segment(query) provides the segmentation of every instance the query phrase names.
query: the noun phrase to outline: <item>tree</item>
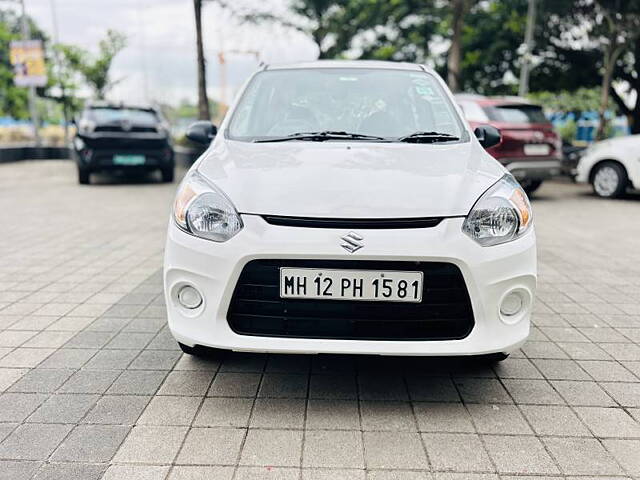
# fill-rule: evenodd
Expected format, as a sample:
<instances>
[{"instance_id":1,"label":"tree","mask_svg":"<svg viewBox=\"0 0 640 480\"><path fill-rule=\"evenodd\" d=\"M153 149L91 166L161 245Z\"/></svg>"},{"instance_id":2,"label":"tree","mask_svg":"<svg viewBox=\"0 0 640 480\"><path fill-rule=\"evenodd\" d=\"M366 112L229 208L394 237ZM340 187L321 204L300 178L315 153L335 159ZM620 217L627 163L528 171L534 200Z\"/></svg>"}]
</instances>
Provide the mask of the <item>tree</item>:
<instances>
[{"instance_id":1,"label":"tree","mask_svg":"<svg viewBox=\"0 0 640 480\"><path fill-rule=\"evenodd\" d=\"M461 81L461 67L462 45L462 32L464 23L464 19L471 6L472 0L451 0L452 19L451 24L452 31L451 36L451 44L447 59L447 82L450 89L455 92L460 91Z\"/></svg>"},{"instance_id":2,"label":"tree","mask_svg":"<svg viewBox=\"0 0 640 480\"><path fill-rule=\"evenodd\" d=\"M198 118L201 120L210 120L211 116L210 117L209 103L207 95L206 78L206 60L204 54L204 50L202 34L202 4L203 0L194 0L194 8L196 32L197 67L198 91Z\"/></svg>"},{"instance_id":3,"label":"tree","mask_svg":"<svg viewBox=\"0 0 640 480\"><path fill-rule=\"evenodd\" d=\"M110 78L110 71L114 58L121 50L125 48L127 40L125 35L113 30L108 30L106 37L99 42L98 55L92 55L80 47L69 45L60 45L57 47L61 54L62 60L68 69L77 71L83 78L88 87L92 90L94 98L98 100L104 100L106 95L111 88L117 84L120 80L115 81Z\"/></svg>"}]
</instances>

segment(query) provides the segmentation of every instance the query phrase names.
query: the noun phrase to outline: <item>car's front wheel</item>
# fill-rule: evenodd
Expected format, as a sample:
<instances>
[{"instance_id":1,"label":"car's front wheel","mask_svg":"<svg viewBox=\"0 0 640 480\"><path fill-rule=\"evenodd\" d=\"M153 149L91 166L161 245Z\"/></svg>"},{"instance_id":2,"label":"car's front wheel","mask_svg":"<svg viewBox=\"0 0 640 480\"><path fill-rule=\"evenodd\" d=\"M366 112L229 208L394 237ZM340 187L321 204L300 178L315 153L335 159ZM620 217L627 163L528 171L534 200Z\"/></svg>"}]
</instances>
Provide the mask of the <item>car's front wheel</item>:
<instances>
[{"instance_id":1,"label":"car's front wheel","mask_svg":"<svg viewBox=\"0 0 640 480\"><path fill-rule=\"evenodd\" d=\"M591 181L594 192L599 196L605 198L615 198L620 196L625 192L628 182L628 178L627 173L623 166L615 162L605 162L596 166Z\"/></svg>"},{"instance_id":2,"label":"car's front wheel","mask_svg":"<svg viewBox=\"0 0 640 480\"><path fill-rule=\"evenodd\" d=\"M90 172L86 170L78 168L78 180L79 184L86 185L90 183Z\"/></svg>"},{"instance_id":3,"label":"car's front wheel","mask_svg":"<svg viewBox=\"0 0 640 480\"><path fill-rule=\"evenodd\" d=\"M540 187L544 180L524 179L519 182L520 183L522 187L528 195L532 194L534 192Z\"/></svg>"}]
</instances>

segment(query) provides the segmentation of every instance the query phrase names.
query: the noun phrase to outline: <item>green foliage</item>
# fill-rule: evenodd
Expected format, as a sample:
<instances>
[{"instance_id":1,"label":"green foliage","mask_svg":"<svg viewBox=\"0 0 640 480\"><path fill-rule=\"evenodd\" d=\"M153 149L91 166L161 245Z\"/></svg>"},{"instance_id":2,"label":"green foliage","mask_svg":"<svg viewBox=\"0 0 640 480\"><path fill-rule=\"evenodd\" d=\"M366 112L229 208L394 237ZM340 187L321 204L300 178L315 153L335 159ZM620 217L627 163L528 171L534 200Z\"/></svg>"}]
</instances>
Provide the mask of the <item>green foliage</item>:
<instances>
[{"instance_id":1,"label":"green foliage","mask_svg":"<svg viewBox=\"0 0 640 480\"><path fill-rule=\"evenodd\" d=\"M103 100L108 91L118 82L111 80L109 73L114 58L121 50L125 48L127 40L125 35L113 30L108 30L106 38L99 42L99 50L97 55L92 55L88 52L80 47L69 45L59 45L58 48L60 53L63 58L62 62L68 77L72 77L74 72L79 73L93 92L95 99Z\"/></svg>"},{"instance_id":2,"label":"green foliage","mask_svg":"<svg viewBox=\"0 0 640 480\"><path fill-rule=\"evenodd\" d=\"M576 139L577 131L577 123L572 119L567 121L559 127L556 130L564 141L571 143Z\"/></svg>"},{"instance_id":3,"label":"green foliage","mask_svg":"<svg viewBox=\"0 0 640 480\"><path fill-rule=\"evenodd\" d=\"M573 91L562 90L560 91L544 91L531 93L528 98L541 105L546 109L553 111L568 112L597 111L600 105L600 92L598 88L580 88ZM609 109L615 110L615 105L612 101L609 105Z\"/></svg>"}]
</instances>

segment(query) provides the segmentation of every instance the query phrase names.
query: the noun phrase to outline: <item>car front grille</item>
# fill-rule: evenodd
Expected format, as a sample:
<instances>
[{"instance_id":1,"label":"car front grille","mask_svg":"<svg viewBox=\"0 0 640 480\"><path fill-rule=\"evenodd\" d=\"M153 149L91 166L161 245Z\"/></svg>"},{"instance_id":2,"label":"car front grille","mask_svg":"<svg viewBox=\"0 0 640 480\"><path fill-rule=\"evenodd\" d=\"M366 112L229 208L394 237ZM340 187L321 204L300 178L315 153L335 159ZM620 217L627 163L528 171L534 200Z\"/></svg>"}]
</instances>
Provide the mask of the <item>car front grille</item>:
<instances>
[{"instance_id":1,"label":"car front grille","mask_svg":"<svg viewBox=\"0 0 640 480\"><path fill-rule=\"evenodd\" d=\"M457 265L440 262L357 261L327 260L265 260L252 260L246 264L237 282L227 315L229 326L235 333L243 335L302 338L382 340L443 340L462 339L470 333L474 325L472 306L462 274ZM367 270L422 271L424 276L422 303L368 301L328 300L279 298L279 271L280 267Z\"/></svg>"}]
</instances>

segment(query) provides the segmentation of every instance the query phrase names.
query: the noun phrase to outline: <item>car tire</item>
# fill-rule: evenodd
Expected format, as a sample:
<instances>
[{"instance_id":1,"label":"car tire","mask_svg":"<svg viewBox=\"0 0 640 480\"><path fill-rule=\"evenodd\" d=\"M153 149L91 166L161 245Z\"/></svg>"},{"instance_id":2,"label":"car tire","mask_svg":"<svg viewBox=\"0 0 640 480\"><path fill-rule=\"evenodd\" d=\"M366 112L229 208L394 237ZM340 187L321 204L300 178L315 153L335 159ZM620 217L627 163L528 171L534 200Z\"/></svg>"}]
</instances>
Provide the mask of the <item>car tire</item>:
<instances>
[{"instance_id":1,"label":"car tire","mask_svg":"<svg viewBox=\"0 0 640 480\"><path fill-rule=\"evenodd\" d=\"M162 181L166 183L172 183L174 180L174 169L172 166L171 168L163 169L161 171L162 177Z\"/></svg>"},{"instance_id":2,"label":"car tire","mask_svg":"<svg viewBox=\"0 0 640 480\"><path fill-rule=\"evenodd\" d=\"M90 184L90 172L86 170L80 169L78 169L78 180L79 184L83 185L87 185Z\"/></svg>"},{"instance_id":3,"label":"car tire","mask_svg":"<svg viewBox=\"0 0 640 480\"><path fill-rule=\"evenodd\" d=\"M530 195L536 191L541 185L543 182L543 180L523 179L520 183L522 187L528 195Z\"/></svg>"},{"instance_id":4,"label":"car tire","mask_svg":"<svg viewBox=\"0 0 640 480\"><path fill-rule=\"evenodd\" d=\"M591 182L594 193L600 197L605 198L616 198L625 193L628 183L628 176L624 167L616 162L608 161L598 164L595 168L591 176Z\"/></svg>"}]
</instances>

